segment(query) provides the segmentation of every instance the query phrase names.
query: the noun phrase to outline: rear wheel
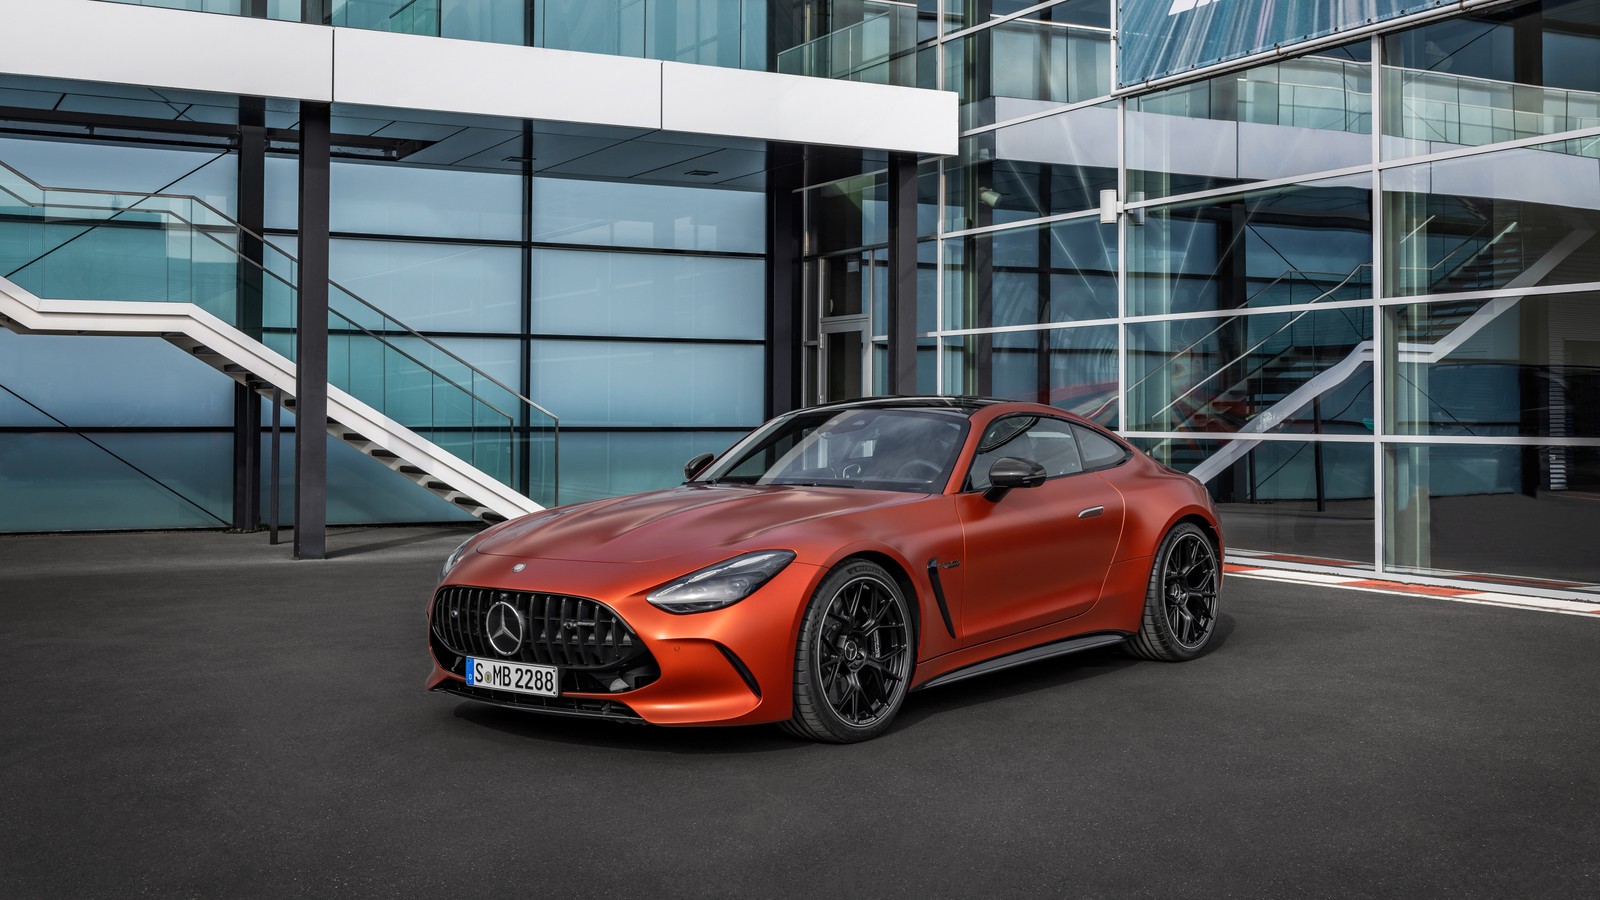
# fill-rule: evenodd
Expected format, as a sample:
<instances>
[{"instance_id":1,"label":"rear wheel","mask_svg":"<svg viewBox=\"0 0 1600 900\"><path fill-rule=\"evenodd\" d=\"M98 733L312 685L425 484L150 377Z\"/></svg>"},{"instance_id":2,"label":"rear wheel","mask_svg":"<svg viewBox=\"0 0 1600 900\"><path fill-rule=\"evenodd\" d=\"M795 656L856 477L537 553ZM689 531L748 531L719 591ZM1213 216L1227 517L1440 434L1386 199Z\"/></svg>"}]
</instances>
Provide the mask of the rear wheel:
<instances>
[{"instance_id":1,"label":"rear wheel","mask_svg":"<svg viewBox=\"0 0 1600 900\"><path fill-rule=\"evenodd\" d=\"M1209 642L1215 627L1220 583L1220 563L1215 550L1204 531L1193 523L1185 522L1174 527L1162 541L1153 565L1140 630L1124 645L1134 655L1148 659L1166 661L1184 661L1198 656Z\"/></svg>"},{"instance_id":2,"label":"rear wheel","mask_svg":"<svg viewBox=\"0 0 1600 900\"><path fill-rule=\"evenodd\" d=\"M905 699L915 650L914 631L908 603L897 582L880 565L864 560L852 560L840 565L825 577L808 603L796 649L793 716L783 727L793 735L818 741L846 743L870 739L886 730Z\"/></svg>"}]
</instances>

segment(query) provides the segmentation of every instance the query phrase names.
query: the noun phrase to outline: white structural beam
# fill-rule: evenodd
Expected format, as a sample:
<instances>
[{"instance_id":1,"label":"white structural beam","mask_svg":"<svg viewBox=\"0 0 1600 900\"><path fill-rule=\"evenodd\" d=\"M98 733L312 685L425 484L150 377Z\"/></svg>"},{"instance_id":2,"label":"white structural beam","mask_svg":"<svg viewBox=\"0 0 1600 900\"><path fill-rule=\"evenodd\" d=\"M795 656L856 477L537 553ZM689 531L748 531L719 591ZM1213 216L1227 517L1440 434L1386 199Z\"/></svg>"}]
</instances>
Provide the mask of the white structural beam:
<instances>
[{"instance_id":1,"label":"white structural beam","mask_svg":"<svg viewBox=\"0 0 1600 900\"><path fill-rule=\"evenodd\" d=\"M660 61L345 28L327 28L334 36L334 98L338 102L546 120L661 129Z\"/></svg>"},{"instance_id":2,"label":"white structural beam","mask_svg":"<svg viewBox=\"0 0 1600 900\"><path fill-rule=\"evenodd\" d=\"M591 124L938 155L958 152L958 105L955 93L633 58L292 23L87 0L0 0L0 73L257 96Z\"/></svg>"},{"instance_id":3,"label":"white structural beam","mask_svg":"<svg viewBox=\"0 0 1600 900\"><path fill-rule=\"evenodd\" d=\"M958 98L956 93L668 62L662 64L662 128L673 131L771 139L792 142L864 147L931 155L955 155L958 151Z\"/></svg>"},{"instance_id":4,"label":"white structural beam","mask_svg":"<svg viewBox=\"0 0 1600 900\"><path fill-rule=\"evenodd\" d=\"M86 0L0 0L0 73L330 102L333 98L333 28Z\"/></svg>"}]
</instances>

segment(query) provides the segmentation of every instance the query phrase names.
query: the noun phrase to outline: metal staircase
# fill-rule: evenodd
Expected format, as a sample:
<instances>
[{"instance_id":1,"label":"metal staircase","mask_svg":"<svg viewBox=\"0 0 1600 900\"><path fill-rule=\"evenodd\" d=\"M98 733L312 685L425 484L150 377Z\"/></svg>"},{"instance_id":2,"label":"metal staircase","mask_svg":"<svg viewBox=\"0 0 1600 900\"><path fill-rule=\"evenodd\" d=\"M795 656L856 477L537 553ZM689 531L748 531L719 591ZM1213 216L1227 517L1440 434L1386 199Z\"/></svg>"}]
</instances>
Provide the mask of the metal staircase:
<instances>
[{"instance_id":1,"label":"metal staircase","mask_svg":"<svg viewBox=\"0 0 1600 900\"><path fill-rule=\"evenodd\" d=\"M146 335L161 338L266 398L277 392L287 410L295 408L297 260L195 196L46 188L0 162L0 326L21 333ZM330 371L326 428L330 434L482 521L495 522L555 505L559 421L553 414L341 286L330 281Z\"/></svg>"},{"instance_id":2,"label":"metal staircase","mask_svg":"<svg viewBox=\"0 0 1600 900\"><path fill-rule=\"evenodd\" d=\"M1236 365L1248 366L1248 374L1217 393L1211 404L1237 399L1254 378L1265 382L1263 395L1243 411L1247 417L1236 431L1242 439L1231 441L1189 472L1206 483L1261 443L1244 437L1270 430L1350 378L1356 371L1372 362L1376 351L1372 340L1362 340L1329 366L1317 361L1317 348L1302 348L1291 338L1286 349L1252 365L1248 358L1296 324L1298 317L1219 370L1218 375ZM1436 291L1477 289L1478 284L1512 289L1533 287L1559 268L1596 233L1588 230L1573 231L1552 246L1535 262L1523 268L1520 256L1500 250L1502 239L1516 228L1512 224L1457 267L1432 284ZM1420 329L1408 330L1398 345L1398 361L1404 363L1438 364L1501 315L1515 307L1521 297L1505 296L1488 299L1430 305L1428 322Z\"/></svg>"}]
</instances>

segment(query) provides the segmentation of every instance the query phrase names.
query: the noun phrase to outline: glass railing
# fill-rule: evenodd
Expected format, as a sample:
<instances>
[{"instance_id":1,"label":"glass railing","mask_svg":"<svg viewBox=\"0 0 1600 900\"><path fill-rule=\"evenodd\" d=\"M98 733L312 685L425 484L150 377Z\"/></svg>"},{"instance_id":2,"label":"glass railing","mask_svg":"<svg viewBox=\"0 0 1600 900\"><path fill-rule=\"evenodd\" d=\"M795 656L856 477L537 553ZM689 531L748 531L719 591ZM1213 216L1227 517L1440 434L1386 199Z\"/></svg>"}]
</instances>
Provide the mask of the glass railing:
<instances>
[{"instance_id":1,"label":"glass railing","mask_svg":"<svg viewBox=\"0 0 1600 900\"><path fill-rule=\"evenodd\" d=\"M1384 76L1393 115L1386 116L1385 135L1406 140L1468 146L1477 146L1600 126L1600 93L1535 86L1425 70L1385 67Z\"/></svg>"},{"instance_id":2,"label":"glass railing","mask_svg":"<svg viewBox=\"0 0 1600 900\"><path fill-rule=\"evenodd\" d=\"M864 20L778 53L778 72L782 73L912 87L917 83L916 53L917 7L914 2L867 2Z\"/></svg>"},{"instance_id":3,"label":"glass railing","mask_svg":"<svg viewBox=\"0 0 1600 900\"><path fill-rule=\"evenodd\" d=\"M195 304L292 360L297 358L297 260L196 197L45 188L0 163L0 274L39 296L54 299L184 302ZM556 505L559 419L526 397L336 283L329 284L329 383L544 505Z\"/></svg>"}]
</instances>

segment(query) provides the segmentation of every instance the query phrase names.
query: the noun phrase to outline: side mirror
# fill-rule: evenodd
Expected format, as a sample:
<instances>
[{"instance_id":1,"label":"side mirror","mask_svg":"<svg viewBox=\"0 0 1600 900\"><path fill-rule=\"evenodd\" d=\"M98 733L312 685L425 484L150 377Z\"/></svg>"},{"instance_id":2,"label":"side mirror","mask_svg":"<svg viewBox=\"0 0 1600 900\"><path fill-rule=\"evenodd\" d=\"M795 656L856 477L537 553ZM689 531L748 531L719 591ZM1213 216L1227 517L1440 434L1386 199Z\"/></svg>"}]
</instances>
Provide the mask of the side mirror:
<instances>
[{"instance_id":1,"label":"side mirror","mask_svg":"<svg viewBox=\"0 0 1600 900\"><path fill-rule=\"evenodd\" d=\"M990 488L985 492L985 497L991 501L997 501L1012 488L1031 488L1041 486L1047 479L1046 471L1043 466L1032 460L1010 457L1003 457L994 462L989 473Z\"/></svg>"},{"instance_id":2,"label":"side mirror","mask_svg":"<svg viewBox=\"0 0 1600 900\"><path fill-rule=\"evenodd\" d=\"M686 480L691 480L708 466L716 456L711 453L702 453L692 458L685 463L683 469Z\"/></svg>"}]
</instances>

